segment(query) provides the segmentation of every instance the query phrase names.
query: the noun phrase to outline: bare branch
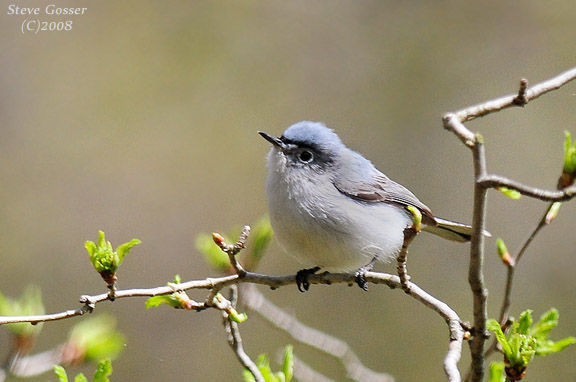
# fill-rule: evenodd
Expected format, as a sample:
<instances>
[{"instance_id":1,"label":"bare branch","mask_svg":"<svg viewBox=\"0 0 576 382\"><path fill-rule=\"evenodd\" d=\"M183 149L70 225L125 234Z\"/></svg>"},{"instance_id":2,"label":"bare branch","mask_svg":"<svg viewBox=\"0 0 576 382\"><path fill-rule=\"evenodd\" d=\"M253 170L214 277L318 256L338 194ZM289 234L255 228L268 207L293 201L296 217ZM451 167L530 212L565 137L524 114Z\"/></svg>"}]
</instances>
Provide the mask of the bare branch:
<instances>
[{"instance_id":1,"label":"bare branch","mask_svg":"<svg viewBox=\"0 0 576 382\"><path fill-rule=\"evenodd\" d=\"M244 367L249 370L252 375L253 375L256 382L265 382L264 377L256 365L243 349L242 339L238 327L238 323L233 321L225 311L222 311L223 321L228 337L228 341L230 346L233 350L237 358ZM230 302L235 309L238 295L238 289L236 284L231 287L231 293Z\"/></svg>"},{"instance_id":2,"label":"bare branch","mask_svg":"<svg viewBox=\"0 0 576 382\"><path fill-rule=\"evenodd\" d=\"M0 325L13 323L26 322L30 322L31 324L35 324L40 322L60 320L82 315L87 312L91 312L93 308L86 304L80 308L76 309L68 310L62 312L51 314L38 315L22 316L0 316Z\"/></svg>"},{"instance_id":3,"label":"bare branch","mask_svg":"<svg viewBox=\"0 0 576 382\"><path fill-rule=\"evenodd\" d=\"M492 188L505 187L519 192L523 195L546 201L566 201L572 199L576 194L576 185L571 186L559 191L553 191L536 188L521 183L498 175L487 175L477 180L483 187Z\"/></svg>"},{"instance_id":4,"label":"bare branch","mask_svg":"<svg viewBox=\"0 0 576 382\"><path fill-rule=\"evenodd\" d=\"M516 94L506 96L463 109L453 113L459 121L464 122L469 121L512 106L522 106L546 93L557 89L576 78L576 68L573 68L557 76L522 91L527 85L521 83L520 87L520 91ZM519 95L523 95L521 103L519 101Z\"/></svg>"},{"instance_id":5,"label":"bare branch","mask_svg":"<svg viewBox=\"0 0 576 382\"><path fill-rule=\"evenodd\" d=\"M486 332L487 310L487 291L485 285L483 274L484 260L484 238L486 207L486 197L487 189L479 183L475 181L474 194L473 225L473 231L471 241L469 269L468 279L473 295L473 311L474 319L473 332L474 336L470 343L472 363L472 373L474 380L479 381L483 380L485 365L484 348L485 342L488 337ZM482 139L477 135L473 149L473 157L475 173L475 180L485 176L486 170L485 151Z\"/></svg>"},{"instance_id":6,"label":"bare branch","mask_svg":"<svg viewBox=\"0 0 576 382\"><path fill-rule=\"evenodd\" d=\"M487 308L486 304L487 292L484 285L483 272L484 250L484 238L483 233L485 222L486 196L488 188L505 187L515 190L523 194L543 200L554 201L567 200L573 197L576 191L576 187L570 187L561 191L553 192L530 187L503 177L492 175L487 175L485 154L482 135L472 133L463 123L488 114L502 110L511 106L524 106L530 101L550 91L557 89L576 78L576 68L572 68L560 75L529 88L527 79L521 79L519 93L492 100L454 112L445 114L443 118L443 124L446 129L454 133L466 146L472 150L475 173L473 232L471 243L469 271L469 282L473 293L474 327L474 337L471 342L471 355L472 359L471 372L468 379L475 381L482 381L484 374L485 364L484 345L487 337L485 325L487 318ZM511 288L513 269L509 276L507 289Z\"/></svg>"},{"instance_id":7,"label":"bare branch","mask_svg":"<svg viewBox=\"0 0 576 382\"><path fill-rule=\"evenodd\" d=\"M148 297L173 293L176 290L205 289L221 288L238 283L250 283L266 285L274 289L286 285L292 285L296 283L296 275L278 276L271 276L246 271L243 276L233 275L216 278L210 278L203 280L195 280L184 283L147 289L139 289L117 290L115 296L116 300L132 297ZM450 335L450 344L448 353L445 360L445 370L451 381L460 381L457 365L460 357L464 333L458 314L445 303L432 296L411 281L408 294L436 312L449 323ZM310 275L309 280L310 284L326 284L345 283L353 286L355 280L355 275L346 273L323 273ZM376 284L384 284L392 288L403 288L399 277L391 274L372 272L365 272L366 281ZM0 316L0 324L19 322L32 322L51 321L64 318L63 316L68 312L37 316L20 317L16 318ZM80 302L90 307L109 299L108 293L91 296L85 295L81 297ZM67 314L71 317L75 315ZM88 309L84 307L80 309Z\"/></svg>"}]
</instances>

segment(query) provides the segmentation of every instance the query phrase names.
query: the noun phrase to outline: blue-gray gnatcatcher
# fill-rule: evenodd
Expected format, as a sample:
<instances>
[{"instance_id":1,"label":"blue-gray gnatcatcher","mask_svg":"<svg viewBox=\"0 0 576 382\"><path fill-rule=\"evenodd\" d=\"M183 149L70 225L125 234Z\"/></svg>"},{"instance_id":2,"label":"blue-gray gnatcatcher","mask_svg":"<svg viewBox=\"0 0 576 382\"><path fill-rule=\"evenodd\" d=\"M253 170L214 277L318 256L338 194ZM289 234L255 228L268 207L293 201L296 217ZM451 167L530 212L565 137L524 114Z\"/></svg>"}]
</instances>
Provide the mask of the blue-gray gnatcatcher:
<instances>
[{"instance_id":1,"label":"blue-gray gnatcatcher","mask_svg":"<svg viewBox=\"0 0 576 382\"><path fill-rule=\"evenodd\" d=\"M267 157L268 174L266 187L271 223L279 242L289 254L293 255L304 264L313 267L299 272L299 290L301 282L308 289L307 275L322 269L328 271L367 271L378 260L386 261L395 258L402 246L404 238L404 229L412 224L412 215L405 207L410 206L416 207L422 214L423 230L436 234L447 239L464 242L470 240L471 227L466 225L435 217L427 206L405 187L391 180L360 154L346 147L334 132L321 123L304 121L295 124L285 130L281 137L276 137L263 132L258 133L273 145Z\"/></svg>"}]
</instances>

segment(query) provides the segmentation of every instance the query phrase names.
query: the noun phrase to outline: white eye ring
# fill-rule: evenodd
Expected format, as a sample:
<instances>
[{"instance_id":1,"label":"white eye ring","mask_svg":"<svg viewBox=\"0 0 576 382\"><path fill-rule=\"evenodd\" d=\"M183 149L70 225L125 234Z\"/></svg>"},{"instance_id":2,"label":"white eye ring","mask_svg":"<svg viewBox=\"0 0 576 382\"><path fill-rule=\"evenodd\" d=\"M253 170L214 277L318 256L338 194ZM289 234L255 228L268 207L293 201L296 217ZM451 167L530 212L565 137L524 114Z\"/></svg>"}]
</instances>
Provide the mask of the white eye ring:
<instances>
[{"instance_id":1,"label":"white eye ring","mask_svg":"<svg viewBox=\"0 0 576 382\"><path fill-rule=\"evenodd\" d=\"M298 159L303 163L310 163L314 158L314 156L312 152L308 150L304 150L299 153L298 154Z\"/></svg>"}]
</instances>

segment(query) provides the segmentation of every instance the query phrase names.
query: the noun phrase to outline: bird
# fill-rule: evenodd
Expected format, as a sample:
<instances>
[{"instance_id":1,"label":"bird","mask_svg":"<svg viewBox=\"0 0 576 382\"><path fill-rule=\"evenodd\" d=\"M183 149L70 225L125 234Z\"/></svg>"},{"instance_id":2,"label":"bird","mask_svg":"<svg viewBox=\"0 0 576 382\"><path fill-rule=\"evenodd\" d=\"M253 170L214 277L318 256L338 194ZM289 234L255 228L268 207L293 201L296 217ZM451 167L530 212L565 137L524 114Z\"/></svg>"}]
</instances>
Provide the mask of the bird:
<instances>
[{"instance_id":1,"label":"bird","mask_svg":"<svg viewBox=\"0 0 576 382\"><path fill-rule=\"evenodd\" d=\"M299 271L296 278L299 291L304 291L309 289L308 277L321 269L328 272L356 272L355 280L362 289L367 289L363 274L380 261L386 262L396 258L403 245L405 228L413 224L413 216L408 207L416 208L422 215L423 230L453 241L464 242L471 240L472 230L471 226L438 217L407 188L389 178L358 152L348 148L334 131L320 122L302 121L287 128L279 138L259 130L260 135L272 145L267 156L267 170L266 191L271 225L281 246L288 253L308 267Z\"/></svg>"}]
</instances>

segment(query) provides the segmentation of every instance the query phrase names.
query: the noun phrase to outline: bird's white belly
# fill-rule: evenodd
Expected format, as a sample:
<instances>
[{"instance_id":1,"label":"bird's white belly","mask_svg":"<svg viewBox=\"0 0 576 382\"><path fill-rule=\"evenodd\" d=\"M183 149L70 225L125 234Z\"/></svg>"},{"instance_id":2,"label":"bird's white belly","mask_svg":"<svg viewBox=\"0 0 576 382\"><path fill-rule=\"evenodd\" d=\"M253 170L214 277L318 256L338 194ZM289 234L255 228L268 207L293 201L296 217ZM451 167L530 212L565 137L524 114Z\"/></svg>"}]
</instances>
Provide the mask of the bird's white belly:
<instances>
[{"instance_id":1,"label":"bird's white belly","mask_svg":"<svg viewBox=\"0 0 576 382\"><path fill-rule=\"evenodd\" d=\"M411 223L407 214L399 207L383 203L362 204L344 195L337 193L331 195L329 204L324 200L296 197L286 192L276 192L269 200L272 226L280 243L289 254L295 257L306 267L318 266L327 271L350 271L355 270L367 264L375 257L382 261L386 261L395 257L400 250L403 240L403 229ZM308 200L304 205L300 200Z\"/></svg>"}]
</instances>

